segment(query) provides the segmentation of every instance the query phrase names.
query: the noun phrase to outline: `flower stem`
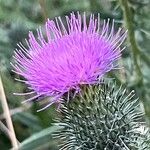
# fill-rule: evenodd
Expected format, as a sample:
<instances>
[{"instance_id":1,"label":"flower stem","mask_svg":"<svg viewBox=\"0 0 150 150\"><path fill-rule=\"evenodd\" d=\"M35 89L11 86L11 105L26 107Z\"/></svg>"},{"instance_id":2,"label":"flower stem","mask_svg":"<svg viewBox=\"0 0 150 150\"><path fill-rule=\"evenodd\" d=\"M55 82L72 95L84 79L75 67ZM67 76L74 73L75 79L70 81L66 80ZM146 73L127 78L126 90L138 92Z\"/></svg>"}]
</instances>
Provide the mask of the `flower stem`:
<instances>
[{"instance_id":1,"label":"flower stem","mask_svg":"<svg viewBox=\"0 0 150 150\"><path fill-rule=\"evenodd\" d=\"M140 54L140 50L136 42L135 38L135 34L133 24L133 14L129 6L128 1L129 0L120 0L120 2L123 12L124 17L125 25L128 30L128 38L131 45L132 54L134 66L136 68L134 68L136 75L137 79L138 77L138 82L141 83L142 83L142 74L139 64L138 66L138 62L137 59Z\"/></svg>"},{"instance_id":2,"label":"flower stem","mask_svg":"<svg viewBox=\"0 0 150 150\"><path fill-rule=\"evenodd\" d=\"M4 91L3 85L2 82L1 75L0 77L0 96L2 107L4 112L7 125L10 132L11 133L10 136L11 143L14 149L18 149L18 144L15 133L12 121L10 114L8 105Z\"/></svg>"}]
</instances>

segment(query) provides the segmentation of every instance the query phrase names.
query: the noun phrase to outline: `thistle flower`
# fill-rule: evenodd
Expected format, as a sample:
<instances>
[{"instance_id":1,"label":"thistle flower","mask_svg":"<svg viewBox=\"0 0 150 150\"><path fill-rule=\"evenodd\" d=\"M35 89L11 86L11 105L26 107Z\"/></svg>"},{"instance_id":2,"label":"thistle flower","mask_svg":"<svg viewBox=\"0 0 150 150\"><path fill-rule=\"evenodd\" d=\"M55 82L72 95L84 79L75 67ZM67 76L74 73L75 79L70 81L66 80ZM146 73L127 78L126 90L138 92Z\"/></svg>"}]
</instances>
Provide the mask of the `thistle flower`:
<instances>
[{"instance_id":1,"label":"thistle flower","mask_svg":"<svg viewBox=\"0 0 150 150\"><path fill-rule=\"evenodd\" d=\"M65 93L72 89L76 90L80 90L80 85L87 84L91 84L95 83L105 74L111 70L116 68L116 62L121 55L122 48L120 47L126 37L126 33L121 28L115 33L114 26L114 20L111 24L109 18L106 22L104 19L103 25L100 21L100 17L95 17L92 13L88 23L86 18L86 14L81 15L80 13L74 14L72 12L70 16L66 16L65 23L63 23L62 19L59 17L52 21L48 19L45 25L45 35L42 31L41 28L37 30L38 37L36 39L32 32L29 33L29 39L25 41L27 42L28 48L24 47L22 43L18 44L19 48L16 50L14 55L15 63L13 66L15 68L15 72L24 77L25 78L25 82L37 95L27 100L29 101L39 97L40 96L48 96L52 97L49 105L60 101L61 96Z\"/></svg>"}]
</instances>

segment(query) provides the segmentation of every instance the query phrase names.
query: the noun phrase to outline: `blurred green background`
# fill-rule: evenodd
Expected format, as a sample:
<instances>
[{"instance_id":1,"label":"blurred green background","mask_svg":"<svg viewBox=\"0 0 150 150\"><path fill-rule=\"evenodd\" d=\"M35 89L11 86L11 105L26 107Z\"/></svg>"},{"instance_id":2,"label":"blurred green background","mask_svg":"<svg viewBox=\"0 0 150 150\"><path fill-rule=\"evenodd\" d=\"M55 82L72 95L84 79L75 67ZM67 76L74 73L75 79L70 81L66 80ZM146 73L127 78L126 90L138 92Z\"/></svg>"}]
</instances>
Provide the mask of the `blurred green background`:
<instances>
[{"instance_id":1,"label":"blurred green background","mask_svg":"<svg viewBox=\"0 0 150 150\"><path fill-rule=\"evenodd\" d=\"M116 27L123 26L129 30L129 35L128 39L124 45L126 45L126 49L123 53L122 58L119 63L123 69L108 74L108 76L116 79L118 84L122 83L127 85L130 90L134 89L141 100L141 107L145 109L147 122L149 125L150 119L150 48L149 50L150 42L150 0L123 0L129 3L128 4L129 12L122 0L50 0L0 0L0 70L5 91L13 121L17 138L21 145L20 149L29 150L44 150L51 149L53 150L58 149L57 145L58 141L56 142L52 137L52 131L57 130L55 127L51 127L53 120L57 115L56 110L52 107L41 112L36 112L37 109L41 108L38 103L30 103L20 104L27 97L13 95L13 92L27 92L27 87L19 82L15 81L14 79L17 75L11 71L10 61L12 61L13 52L19 42L25 43L25 38L28 38L28 31L35 31L38 27L43 25L47 18L52 19L57 16L64 16L73 11L87 12L88 16L91 12L95 14L100 12L101 16L101 19L115 19ZM11 148L11 144L7 135L3 130L2 126L0 125L0 150L6 150ZM5 124L5 120L2 108L0 103L0 121Z\"/></svg>"}]
</instances>

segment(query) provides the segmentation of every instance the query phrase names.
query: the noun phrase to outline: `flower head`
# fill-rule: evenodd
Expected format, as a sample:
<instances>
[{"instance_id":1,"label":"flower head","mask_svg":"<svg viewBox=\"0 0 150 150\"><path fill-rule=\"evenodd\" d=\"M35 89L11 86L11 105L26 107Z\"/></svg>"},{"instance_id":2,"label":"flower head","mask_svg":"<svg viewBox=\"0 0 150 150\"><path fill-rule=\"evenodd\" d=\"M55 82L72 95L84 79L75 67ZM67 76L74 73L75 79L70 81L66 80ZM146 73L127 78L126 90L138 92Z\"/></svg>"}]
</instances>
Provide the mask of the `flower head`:
<instances>
[{"instance_id":1,"label":"flower head","mask_svg":"<svg viewBox=\"0 0 150 150\"><path fill-rule=\"evenodd\" d=\"M60 17L56 18L55 21L47 20L44 28L45 30L45 35L40 28L37 31L38 36L36 39L32 32L29 33L29 38L27 42L28 48L26 48L21 44L18 45L19 49L15 51L14 57L15 59L15 64L13 65L17 73L22 76L26 79L24 82L29 85L32 90L37 94L36 97L43 96L50 96L54 98L51 102L51 104L59 100L60 97L71 89L79 89L81 84L91 84L95 83L105 74L116 67L116 61L121 55L121 49L120 47L126 37L126 33L121 28L117 31L114 30L114 22L113 20L110 26L110 20L104 21L103 24L100 21L100 17L95 17L92 13L89 20L89 22L87 21L85 12L84 15L71 13L70 17L66 15L65 24ZM31 100L35 98L31 98Z\"/></svg>"}]
</instances>

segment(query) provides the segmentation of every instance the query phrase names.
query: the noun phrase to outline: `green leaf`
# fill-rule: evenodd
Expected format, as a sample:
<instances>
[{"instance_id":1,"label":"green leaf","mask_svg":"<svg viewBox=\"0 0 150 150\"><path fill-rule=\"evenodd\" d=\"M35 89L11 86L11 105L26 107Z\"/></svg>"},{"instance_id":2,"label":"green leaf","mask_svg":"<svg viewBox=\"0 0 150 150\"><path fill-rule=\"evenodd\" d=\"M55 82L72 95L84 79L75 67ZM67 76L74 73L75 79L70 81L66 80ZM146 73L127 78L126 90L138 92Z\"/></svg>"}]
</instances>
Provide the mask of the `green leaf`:
<instances>
[{"instance_id":1,"label":"green leaf","mask_svg":"<svg viewBox=\"0 0 150 150\"><path fill-rule=\"evenodd\" d=\"M19 149L22 150L41 150L41 149L43 150L44 147L49 147L54 145L54 140L52 140L52 134L61 128L58 126L53 126L48 128L47 128L43 130L40 132L34 134L30 137L21 143Z\"/></svg>"},{"instance_id":2,"label":"green leaf","mask_svg":"<svg viewBox=\"0 0 150 150\"><path fill-rule=\"evenodd\" d=\"M19 113L13 116L13 120L15 121L19 121L25 125L33 129L33 131L37 132L38 131L42 129L41 125L40 127L40 122L37 116L34 115L30 113L26 112L21 112L23 113Z\"/></svg>"}]
</instances>

